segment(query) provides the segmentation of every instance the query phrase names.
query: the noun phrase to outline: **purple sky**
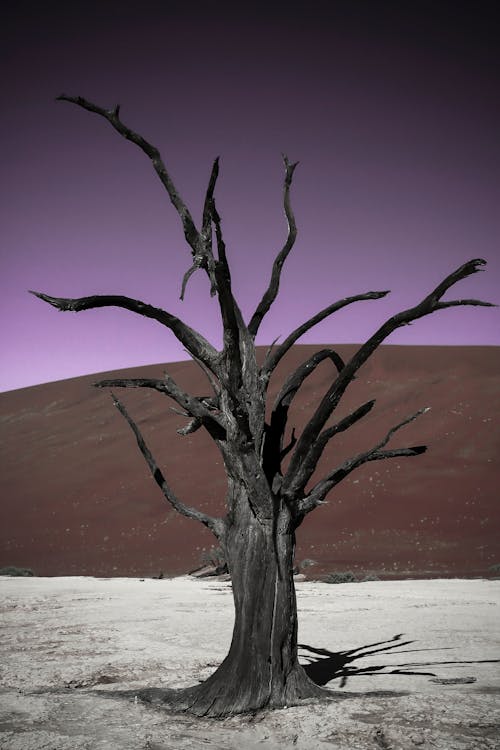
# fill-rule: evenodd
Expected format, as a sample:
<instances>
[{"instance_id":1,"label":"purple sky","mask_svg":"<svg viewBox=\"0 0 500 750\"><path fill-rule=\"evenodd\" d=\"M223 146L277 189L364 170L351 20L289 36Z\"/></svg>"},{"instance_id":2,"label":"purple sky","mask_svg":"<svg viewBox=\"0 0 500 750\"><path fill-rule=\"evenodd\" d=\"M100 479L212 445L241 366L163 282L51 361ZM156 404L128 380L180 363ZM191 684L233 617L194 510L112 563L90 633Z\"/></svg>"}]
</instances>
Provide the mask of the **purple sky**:
<instances>
[{"instance_id":1,"label":"purple sky","mask_svg":"<svg viewBox=\"0 0 500 750\"><path fill-rule=\"evenodd\" d=\"M225 12L223 3L109 2L21 3L1 11L2 108L0 148L3 173L1 268L2 347L0 391L117 368L188 358L171 333L157 324L116 308L63 314L27 293L28 288L68 298L98 293L125 294L174 312L219 346L220 338L216 301L210 298L207 277L199 271L190 281L184 303L179 302L180 280L192 261L177 216L148 159L97 116L53 98L61 93L81 95L107 108L120 103L122 120L158 147L174 181L198 222L213 157L221 155L221 171L216 193L237 295L244 314L250 317L268 282L271 264L287 233L282 204L282 150L299 163L291 193L300 235L283 271L280 296L262 325L257 343L266 344L339 298L371 290L392 289L387 299L349 306L313 329L299 343L362 343L390 314L415 304L457 266L474 257L486 258L488 269L458 284L447 298L474 297L500 304L499 98L498 29L493 26L494 3L358 1L272 4L272 10L258 3ZM495 308L464 307L439 312L391 335L386 344L500 344L500 312Z\"/></svg>"}]
</instances>

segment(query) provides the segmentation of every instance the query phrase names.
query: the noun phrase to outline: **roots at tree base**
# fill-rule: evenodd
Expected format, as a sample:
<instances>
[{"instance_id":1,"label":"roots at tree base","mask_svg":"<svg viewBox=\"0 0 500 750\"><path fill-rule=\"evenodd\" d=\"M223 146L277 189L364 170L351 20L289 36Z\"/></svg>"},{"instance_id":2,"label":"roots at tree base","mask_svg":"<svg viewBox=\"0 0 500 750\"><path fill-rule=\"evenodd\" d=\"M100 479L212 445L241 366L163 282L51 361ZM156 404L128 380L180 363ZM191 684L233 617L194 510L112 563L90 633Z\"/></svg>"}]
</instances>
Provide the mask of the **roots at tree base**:
<instances>
[{"instance_id":1,"label":"roots at tree base","mask_svg":"<svg viewBox=\"0 0 500 750\"><path fill-rule=\"evenodd\" d=\"M302 667L298 665L288 676L286 682L279 691L274 687L270 694L265 690L263 685L250 685L243 691L240 685L236 685L229 680L224 680L224 663L216 672L204 682L191 687L179 689L151 688L142 690L137 693L137 698L146 703L180 712L184 712L201 717L222 718L233 715L255 712L264 709L278 709L307 702L334 699L336 694L325 688L320 687L309 678Z\"/></svg>"}]
</instances>

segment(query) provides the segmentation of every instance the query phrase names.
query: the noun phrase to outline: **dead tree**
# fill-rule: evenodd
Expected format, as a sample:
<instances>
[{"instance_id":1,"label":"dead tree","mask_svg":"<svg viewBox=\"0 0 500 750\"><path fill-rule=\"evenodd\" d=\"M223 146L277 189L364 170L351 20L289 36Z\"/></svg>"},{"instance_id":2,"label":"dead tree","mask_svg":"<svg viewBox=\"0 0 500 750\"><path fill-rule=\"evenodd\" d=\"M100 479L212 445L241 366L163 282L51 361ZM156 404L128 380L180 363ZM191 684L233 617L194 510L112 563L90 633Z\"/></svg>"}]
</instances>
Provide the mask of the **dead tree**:
<instances>
[{"instance_id":1,"label":"dead tree","mask_svg":"<svg viewBox=\"0 0 500 750\"><path fill-rule=\"evenodd\" d=\"M199 715L216 717L268 707L280 707L329 694L310 680L297 660L297 616L293 574L295 533L307 514L315 510L337 484L365 462L420 455L427 446L386 447L394 434L427 410L422 409L402 420L372 447L333 467L320 481L307 488L327 443L367 415L376 403L370 400L336 423L326 426L344 392L364 363L383 341L398 328L441 309L465 305L490 305L475 299L442 300L444 293L457 282L481 269L484 259L470 260L448 276L416 306L392 316L345 363L332 348L319 351L289 375L274 402L269 420L264 417L268 384L277 365L301 335L338 310L356 302L385 298L387 291L371 291L335 301L291 332L282 343L270 348L261 366L257 363L254 337L277 296L283 265L295 242L297 230L289 195L296 165L284 157L283 205L288 227L286 239L273 264L270 281L249 322L245 321L233 293L220 216L216 208L214 191L218 175L218 158L214 162L206 192L200 229L180 196L157 149L123 123L118 106L108 111L82 98L63 95L58 98L100 115L122 136L137 145L151 161L181 221L193 261L182 282L181 298L192 273L201 268L209 276L211 294L217 297L223 324L223 349L218 352L201 334L167 311L126 296L99 295L73 299L59 298L36 292L32 293L61 311L76 311L115 306L152 319L169 328L207 375L213 392L205 398L187 394L166 372L162 379L110 379L93 384L100 388L151 388L171 398L190 420L181 433L189 433L201 428L207 430L222 456L227 476L226 516L214 518L186 504L174 494L127 408L112 393L114 404L131 427L151 473L169 504L178 512L207 526L224 549L232 579L236 620L229 652L219 668L203 683L180 691L148 690L141 696ZM306 378L326 359L336 368L332 382L300 435L286 437L289 406ZM285 471L283 460L287 454L290 458Z\"/></svg>"}]
</instances>

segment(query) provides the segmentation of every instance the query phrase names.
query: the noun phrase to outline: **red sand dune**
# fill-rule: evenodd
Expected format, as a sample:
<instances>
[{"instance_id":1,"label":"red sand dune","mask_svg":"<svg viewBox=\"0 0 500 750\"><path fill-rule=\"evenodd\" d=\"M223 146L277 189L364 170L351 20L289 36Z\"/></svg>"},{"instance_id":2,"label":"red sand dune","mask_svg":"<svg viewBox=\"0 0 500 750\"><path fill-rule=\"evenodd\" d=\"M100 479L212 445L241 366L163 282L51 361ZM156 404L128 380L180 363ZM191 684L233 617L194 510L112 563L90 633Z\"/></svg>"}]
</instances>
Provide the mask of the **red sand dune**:
<instances>
[{"instance_id":1,"label":"red sand dune","mask_svg":"<svg viewBox=\"0 0 500 750\"><path fill-rule=\"evenodd\" d=\"M391 446L428 444L428 452L421 456L373 462L361 467L329 494L329 502L308 516L298 533L297 562L309 557L320 564L306 571L314 575L330 569L391 576L484 575L500 558L499 451L500 347L382 346L362 369L335 413L336 420L372 397L378 400L371 414L331 442L316 476L348 456L374 445L394 425L424 405L433 409L394 435ZM178 516L167 506L140 453L128 425L113 406L108 393L90 386L102 373L0 394L1 445L1 536L0 565L31 566L38 575L147 575L184 573L198 565L203 549L216 541L198 524ZM156 392L121 390L120 396L137 422L175 492L185 501L209 512L223 512L225 479L219 453L203 431L182 438L175 431L187 421L169 410L172 402ZM296 396L289 424L299 430L335 374L331 363L323 363ZM204 374L193 362L169 364L168 371L185 389L200 396L209 393ZM273 396L287 373L321 346L295 346L281 364L270 386ZM104 374L108 376L162 376L163 364ZM356 345L339 345L336 349L345 359L355 351Z\"/></svg>"}]
</instances>

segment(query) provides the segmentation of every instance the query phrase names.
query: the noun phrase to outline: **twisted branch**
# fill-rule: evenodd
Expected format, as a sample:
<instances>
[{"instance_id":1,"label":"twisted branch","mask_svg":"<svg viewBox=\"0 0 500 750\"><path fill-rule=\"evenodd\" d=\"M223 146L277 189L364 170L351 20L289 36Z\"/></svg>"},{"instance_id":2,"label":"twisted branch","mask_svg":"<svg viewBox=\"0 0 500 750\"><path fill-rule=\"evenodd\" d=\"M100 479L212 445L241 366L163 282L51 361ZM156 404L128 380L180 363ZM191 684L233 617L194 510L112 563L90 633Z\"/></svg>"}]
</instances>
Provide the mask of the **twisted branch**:
<instances>
[{"instance_id":1,"label":"twisted branch","mask_svg":"<svg viewBox=\"0 0 500 750\"><path fill-rule=\"evenodd\" d=\"M106 119L119 134L139 147L150 159L157 174L168 193L169 197L181 220L186 240L195 254L200 251L200 236L189 211L179 194L162 160L158 149L128 127L121 121L119 114L120 108L118 104L114 109L107 110L79 96L75 97L62 94L55 100L70 102L99 115Z\"/></svg>"},{"instance_id":2,"label":"twisted branch","mask_svg":"<svg viewBox=\"0 0 500 750\"><path fill-rule=\"evenodd\" d=\"M119 134L139 147L150 159L156 172L181 220L185 238L192 251L193 263L184 276L182 284L180 299L183 300L187 283L192 274L199 268L204 269L209 277L211 286L210 293L212 297L216 294L215 265L211 248L211 241L206 223L206 216L204 210L202 233L198 231L189 210L180 195L168 172L158 149L150 143L141 135L135 132L122 122L119 115L120 111L119 105L109 110L99 106L79 96L75 97L62 94L56 100L69 102L81 107L106 119ZM205 207L210 202L213 192L218 173L218 157L213 166L205 201Z\"/></svg>"},{"instance_id":3,"label":"twisted branch","mask_svg":"<svg viewBox=\"0 0 500 750\"><path fill-rule=\"evenodd\" d=\"M199 268L205 269L209 277L211 285L210 294L213 298L217 291L217 285L215 273L216 264L213 256L212 243L212 215L211 208L213 201L213 195L219 171L219 157L217 157L214 162L211 173L204 204L202 223L202 229L200 237L200 244L202 252L199 251L193 254L193 264L184 275L182 283L180 299L183 300L187 283L192 274Z\"/></svg>"},{"instance_id":4,"label":"twisted branch","mask_svg":"<svg viewBox=\"0 0 500 750\"><path fill-rule=\"evenodd\" d=\"M286 155L284 153L282 156L285 167L285 172L283 196L285 214L287 221L288 232L286 241L282 249L277 256L274 262L269 285L254 313L248 325L248 329L252 336L255 337L263 318L270 308L278 293L282 267L295 242L297 235L297 230L294 213L291 207L290 198L290 188L292 183L294 171L299 162L290 163Z\"/></svg>"},{"instance_id":5,"label":"twisted branch","mask_svg":"<svg viewBox=\"0 0 500 750\"><path fill-rule=\"evenodd\" d=\"M152 476L162 491L164 496L170 505L179 513L186 517L197 521L201 523L211 530L218 540L222 540L225 532L225 525L223 519L209 516L196 509L186 505L181 501L177 497L167 483L163 474L158 466L141 433L135 421L131 418L123 404L112 393L111 395L115 406L126 420L134 433L139 448L145 460L148 465Z\"/></svg>"}]
</instances>

